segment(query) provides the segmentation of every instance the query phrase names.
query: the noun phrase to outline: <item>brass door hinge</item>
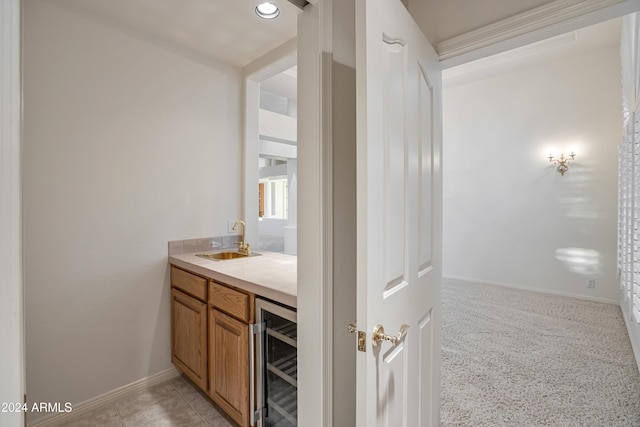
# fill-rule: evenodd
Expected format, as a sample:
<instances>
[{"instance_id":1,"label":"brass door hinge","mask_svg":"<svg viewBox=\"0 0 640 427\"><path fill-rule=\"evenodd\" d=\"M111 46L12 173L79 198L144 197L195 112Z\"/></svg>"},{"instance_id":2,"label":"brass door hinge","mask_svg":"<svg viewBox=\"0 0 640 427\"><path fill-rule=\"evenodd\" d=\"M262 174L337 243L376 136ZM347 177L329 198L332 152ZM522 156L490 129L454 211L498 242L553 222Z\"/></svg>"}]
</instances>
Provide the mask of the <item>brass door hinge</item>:
<instances>
[{"instance_id":1,"label":"brass door hinge","mask_svg":"<svg viewBox=\"0 0 640 427\"><path fill-rule=\"evenodd\" d=\"M347 329L351 333L357 333L357 350L362 352L366 352L366 332L357 330L357 325L353 323L349 324Z\"/></svg>"}]
</instances>

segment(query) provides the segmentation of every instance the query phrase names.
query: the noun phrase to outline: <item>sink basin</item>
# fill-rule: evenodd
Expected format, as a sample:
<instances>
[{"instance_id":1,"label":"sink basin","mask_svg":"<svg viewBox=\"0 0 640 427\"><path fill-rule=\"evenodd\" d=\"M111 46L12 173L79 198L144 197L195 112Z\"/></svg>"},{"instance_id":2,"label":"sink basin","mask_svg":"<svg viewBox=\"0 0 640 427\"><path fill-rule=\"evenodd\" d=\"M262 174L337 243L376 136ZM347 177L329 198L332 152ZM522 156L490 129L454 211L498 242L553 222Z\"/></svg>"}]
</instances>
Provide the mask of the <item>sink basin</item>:
<instances>
[{"instance_id":1,"label":"sink basin","mask_svg":"<svg viewBox=\"0 0 640 427\"><path fill-rule=\"evenodd\" d=\"M234 251L224 251L226 252L204 253L200 254L196 254L196 256L212 260L219 261L250 257L257 256L261 255L261 254L253 252L249 255Z\"/></svg>"}]
</instances>

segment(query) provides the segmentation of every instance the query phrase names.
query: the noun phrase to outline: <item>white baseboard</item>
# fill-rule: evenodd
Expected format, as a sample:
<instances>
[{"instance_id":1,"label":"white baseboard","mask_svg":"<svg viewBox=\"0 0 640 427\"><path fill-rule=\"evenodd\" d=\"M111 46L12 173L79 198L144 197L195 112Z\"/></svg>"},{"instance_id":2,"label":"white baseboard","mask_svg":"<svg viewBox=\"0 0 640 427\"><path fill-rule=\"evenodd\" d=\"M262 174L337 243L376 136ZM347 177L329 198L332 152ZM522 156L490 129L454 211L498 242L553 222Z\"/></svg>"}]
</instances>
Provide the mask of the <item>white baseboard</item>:
<instances>
[{"instance_id":1,"label":"white baseboard","mask_svg":"<svg viewBox=\"0 0 640 427\"><path fill-rule=\"evenodd\" d=\"M28 427L55 427L63 425L71 419L76 417L82 414L90 412L100 407L114 402L136 392L147 389L152 386L176 377L181 373L173 367L165 370L103 394L75 405L74 403L72 412L56 414L42 418L28 424Z\"/></svg>"},{"instance_id":2,"label":"white baseboard","mask_svg":"<svg viewBox=\"0 0 640 427\"><path fill-rule=\"evenodd\" d=\"M448 279L491 285L522 290L529 291L538 292L555 295L568 297L591 301L617 305L619 305L619 301L602 298L594 297L563 292L543 289L507 283L499 282L467 277L443 275L443 278Z\"/></svg>"}]
</instances>

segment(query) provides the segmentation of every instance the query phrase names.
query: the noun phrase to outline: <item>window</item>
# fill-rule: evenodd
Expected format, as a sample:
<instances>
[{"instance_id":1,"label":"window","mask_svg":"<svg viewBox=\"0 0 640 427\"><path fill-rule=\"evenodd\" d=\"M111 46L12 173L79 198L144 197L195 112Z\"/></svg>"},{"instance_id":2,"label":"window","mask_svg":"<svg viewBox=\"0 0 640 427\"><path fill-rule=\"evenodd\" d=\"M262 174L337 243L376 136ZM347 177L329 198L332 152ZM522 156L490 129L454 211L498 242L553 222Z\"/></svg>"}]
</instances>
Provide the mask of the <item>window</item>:
<instances>
[{"instance_id":1,"label":"window","mask_svg":"<svg viewBox=\"0 0 640 427\"><path fill-rule=\"evenodd\" d=\"M640 28L640 16L638 12L624 17L621 45L622 67L622 86L623 100L624 134L623 140L619 147L619 179L618 186L619 190L618 235L618 268L620 284L624 296L621 305L624 314L630 319L640 323L640 107L640 69L637 58L640 51L640 46L638 36Z\"/></svg>"},{"instance_id":2,"label":"window","mask_svg":"<svg viewBox=\"0 0 640 427\"><path fill-rule=\"evenodd\" d=\"M287 219L288 213L288 182L286 177L270 177L272 178L260 179L260 194L262 197L260 203L261 216L266 218ZM265 191L262 193L262 188Z\"/></svg>"},{"instance_id":3,"label":"window","mask_svg":"<svg viewBox=\"0 0 640 427\"><path fill-rule=\"evenodd\" d=\"M640 119L634 116L630 124L625 131L625 137L619 148L619 179L618 256L618 266L620 277L620 285L624 295L624 302L628 304L631 318L640 324Z\"/></svg>"}]
</instances>

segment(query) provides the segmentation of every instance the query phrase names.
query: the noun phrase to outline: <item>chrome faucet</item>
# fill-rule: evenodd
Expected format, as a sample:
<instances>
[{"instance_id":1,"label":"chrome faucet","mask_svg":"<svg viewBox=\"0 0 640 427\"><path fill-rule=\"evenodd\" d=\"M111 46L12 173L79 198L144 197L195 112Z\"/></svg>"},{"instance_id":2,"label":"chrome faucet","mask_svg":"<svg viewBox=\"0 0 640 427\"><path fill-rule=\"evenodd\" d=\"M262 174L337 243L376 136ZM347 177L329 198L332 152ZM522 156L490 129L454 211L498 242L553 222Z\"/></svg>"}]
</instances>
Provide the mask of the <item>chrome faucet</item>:
<instances>
[{"instance_id":1,"label":"chrome faucet","mask_svg":"<svg viewBox=\"0 0 640 427\"><path fill-rule=\"evenodd\" d=\"M236 220L232 228L233 231L236 231L238 225L242 225L241 241L235 243L239 245L238 252L245 254L248 256L251 254L250 244L246 243L245 239L246 225L244 221L240 220Z\"/></svg>"}]
</instances>

